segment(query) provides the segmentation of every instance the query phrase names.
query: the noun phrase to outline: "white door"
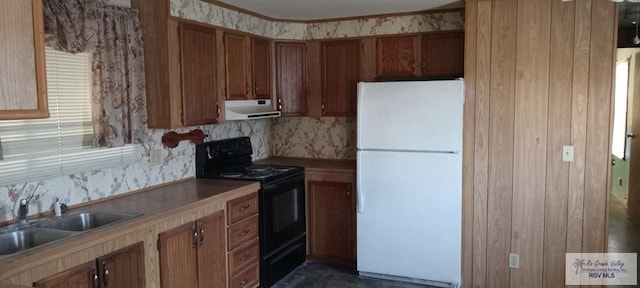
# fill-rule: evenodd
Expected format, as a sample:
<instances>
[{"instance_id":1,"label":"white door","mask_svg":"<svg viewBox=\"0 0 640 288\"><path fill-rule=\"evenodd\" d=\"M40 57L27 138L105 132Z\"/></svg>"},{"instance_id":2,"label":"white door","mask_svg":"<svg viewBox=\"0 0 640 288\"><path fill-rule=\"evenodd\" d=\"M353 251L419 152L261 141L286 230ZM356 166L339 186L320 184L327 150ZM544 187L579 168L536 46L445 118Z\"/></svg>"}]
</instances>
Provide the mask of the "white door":
<instances>
[{"instance_id":1,"label":"white door","mask_svg":"<svg viewBox=\"0 0 640 288\"><path fill-rule=\"evenodd\" d=\"M461 269L462 158L459 154L375 151L357 151L358 176L357 253L357 271L460 284Z\"/></svg>"},{"instance_id":2,"label":"white door","mask_svg":"<svg viewBox=\"0 0 640 288\"><path fill-rule=\"evenodd\" d=\"M358 150L378 149L383 150L443 151L451 151L460 152L462 148L463 106L463 80L450 80L448 81L422 81L359 83L358 87L357 146Z\"/></svg>"}]
</instances>

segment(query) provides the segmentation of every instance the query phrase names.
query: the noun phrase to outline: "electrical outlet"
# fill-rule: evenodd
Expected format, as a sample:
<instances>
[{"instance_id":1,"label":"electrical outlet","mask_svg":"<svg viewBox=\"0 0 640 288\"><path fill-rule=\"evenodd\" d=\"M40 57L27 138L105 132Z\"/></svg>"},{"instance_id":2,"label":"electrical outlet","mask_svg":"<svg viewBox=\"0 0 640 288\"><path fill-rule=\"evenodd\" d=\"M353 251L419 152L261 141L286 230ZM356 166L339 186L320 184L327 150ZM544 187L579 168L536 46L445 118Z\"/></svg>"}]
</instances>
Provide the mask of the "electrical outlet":
<instances>
[{"instance_id":1,"label":"electrical outlet","mask_svg":"<svg viewBox=\"0 0 640 288\"><path fill-rule=\"evenodd\" d=\"M519 267L519 254L515 253L510 253L509 256L509 266L510 268L514 268L518 269Z\"/></svg>"},{"instance_id":2,"label":"electrical outlet","mask_svg":"<svg viewBox=\"0 0 640 288\"><path fill-rule=\"evenodd\" d=\"M574 160L574 146L565 145L564 147L563 145L563 161L566 162L573 162Z\"/></svg>"},{"instance_id":3,"label":"electrical outlet","mask_svg":"<svg viewBox=\"0 0 640 288\"><path fill-rule=\"evenodd\" d=\"M149 164L153 166L162 164L162 149L152 149L150 152Z\"/></svg>"}]
</instances>

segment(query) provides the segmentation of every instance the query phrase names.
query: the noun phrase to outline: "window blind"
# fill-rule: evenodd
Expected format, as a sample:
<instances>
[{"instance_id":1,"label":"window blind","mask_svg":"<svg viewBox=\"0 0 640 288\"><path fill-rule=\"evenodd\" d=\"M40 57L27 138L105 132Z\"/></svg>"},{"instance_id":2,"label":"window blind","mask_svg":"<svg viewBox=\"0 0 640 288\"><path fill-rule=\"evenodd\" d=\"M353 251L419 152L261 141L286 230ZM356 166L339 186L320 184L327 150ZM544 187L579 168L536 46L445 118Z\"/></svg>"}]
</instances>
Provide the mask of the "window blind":
<instances>
[{"instance_id":1,"label":"window blind","mask_svg":"<svg viewBox=\"0 0 640 288\"><path fill-rule=\"evenodd\" d=\"M83 53L73 54L57 51L47 47L45 51L48 101L51 118L43 119L0 121L0 142L2 146L3 160L0 160L0 185L13 184L82 172L119 166L139 161L141 155L138 145L128 145L117 148L92 148L93 132L91 110L91 53Z\"/></svg>"}]
</instances>

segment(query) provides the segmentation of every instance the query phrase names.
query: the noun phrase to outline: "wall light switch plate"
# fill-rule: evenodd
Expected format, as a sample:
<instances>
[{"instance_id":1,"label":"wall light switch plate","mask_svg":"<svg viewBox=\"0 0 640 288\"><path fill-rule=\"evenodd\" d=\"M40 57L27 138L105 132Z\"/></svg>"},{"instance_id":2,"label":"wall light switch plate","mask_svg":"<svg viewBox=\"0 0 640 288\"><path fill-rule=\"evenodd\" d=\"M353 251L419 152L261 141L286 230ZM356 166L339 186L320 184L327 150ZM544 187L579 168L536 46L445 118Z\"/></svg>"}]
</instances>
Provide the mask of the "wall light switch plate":
<instances>
[{"instance_id":1,"label":"wall light switch plate","mask_svg":"<svg viewBox=\"0 0 640 288\"><path fill-rule=\"evenodd\" d=\"M162 149L153 149L150 151L149 164L152 166L161 165L162 163Z\"/></svg>"},{"instance_id":2,"label":"wall light switch plate","mask_svg":"<svg viewBox=\"0 0 640 288\"><path fill-rule=\"evenodd\" d=\"M519 254L515 253L510 253L509 256L509 267L512 268L518 269L519 267Z\"/></svg>"},{"instance_id":3,"label":"wall light switch plate","mask_svg":"<svg viewBox=\"0 0 640 288\"><path fill-rule=\"evenodd\" d=\"M573 162L574 160L574 146L569 145L565 145L564 147L563 145L563 153L562 151L563 162Z\"/></svg>"}]
</instances>

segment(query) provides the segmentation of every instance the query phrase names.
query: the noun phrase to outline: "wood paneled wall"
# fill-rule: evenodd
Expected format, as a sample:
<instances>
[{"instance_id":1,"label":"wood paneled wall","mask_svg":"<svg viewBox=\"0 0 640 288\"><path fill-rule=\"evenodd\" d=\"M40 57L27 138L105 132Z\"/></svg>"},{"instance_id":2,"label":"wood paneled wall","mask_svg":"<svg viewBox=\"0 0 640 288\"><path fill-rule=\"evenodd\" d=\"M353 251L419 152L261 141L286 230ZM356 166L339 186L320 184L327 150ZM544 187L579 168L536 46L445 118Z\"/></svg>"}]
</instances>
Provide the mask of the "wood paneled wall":
<instances>
[{"instance_id":1,"label":"wood paneled wall","mask_svg":"<svg viewBox=\"0 0 640 288\"><path fill-rule=\"evenodd\" d=\"M606 208L608 180L613 67L615 58L616 5L608 0L578 0L571 2L556 0L466 0L465 77L466 83L464 163L464 208L463 287L564 287L564 261L566 252L604 252L606 244ZM575 149L574 162L562 162L562 145L573 145ZM510 269L508 263L509 253L519 253L520 269Z\"/></svg>"}]
</instances>

